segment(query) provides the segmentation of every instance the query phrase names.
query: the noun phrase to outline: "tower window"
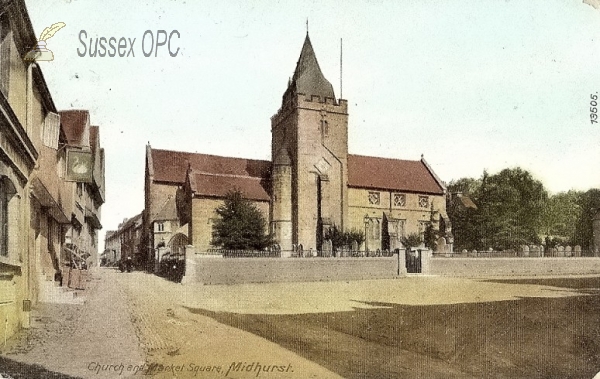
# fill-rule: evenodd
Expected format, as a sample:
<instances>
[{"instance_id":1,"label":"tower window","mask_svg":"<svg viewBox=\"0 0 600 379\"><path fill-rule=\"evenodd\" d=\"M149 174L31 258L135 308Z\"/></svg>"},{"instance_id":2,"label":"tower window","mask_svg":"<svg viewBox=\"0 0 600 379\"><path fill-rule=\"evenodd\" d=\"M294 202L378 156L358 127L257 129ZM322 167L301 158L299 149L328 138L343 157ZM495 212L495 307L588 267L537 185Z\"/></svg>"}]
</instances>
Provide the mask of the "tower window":
<instances>
[{"instance_id":1,"label":"tower window","mask_svg":"<svg viewBox=\"0 0 600 379\"><path fill-rule=\"evenodd\" d=\"M321 123L321 130L322 138L325 138L329 136L329 130L328 123L326 120L322 120Z\"/></svg>"}]
</instances>

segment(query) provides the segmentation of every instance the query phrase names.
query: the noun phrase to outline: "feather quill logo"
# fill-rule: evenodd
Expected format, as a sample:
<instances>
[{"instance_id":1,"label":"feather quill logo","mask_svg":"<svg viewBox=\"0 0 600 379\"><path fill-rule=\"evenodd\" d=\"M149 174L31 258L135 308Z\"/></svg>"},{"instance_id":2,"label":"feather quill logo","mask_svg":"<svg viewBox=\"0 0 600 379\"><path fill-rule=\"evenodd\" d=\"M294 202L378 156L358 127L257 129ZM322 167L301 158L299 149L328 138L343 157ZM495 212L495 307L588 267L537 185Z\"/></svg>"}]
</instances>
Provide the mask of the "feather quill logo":
<instances>
[{"instance_id":1,"label":"feather quill logo","mask_svg":"<svg viewBox=\"0 0 600 379\"><path fill-rule=\"evenodd\" d=\"M67 25L63 22L58 22L53 24L49 27L46 27L42 32L35 48L30 51L25 55L24 60L29 62L40 61L52 61L54 58L53 52L46 48L46 41L50 38L54 36L59 30Z\"/></svg>"}]
</instances>

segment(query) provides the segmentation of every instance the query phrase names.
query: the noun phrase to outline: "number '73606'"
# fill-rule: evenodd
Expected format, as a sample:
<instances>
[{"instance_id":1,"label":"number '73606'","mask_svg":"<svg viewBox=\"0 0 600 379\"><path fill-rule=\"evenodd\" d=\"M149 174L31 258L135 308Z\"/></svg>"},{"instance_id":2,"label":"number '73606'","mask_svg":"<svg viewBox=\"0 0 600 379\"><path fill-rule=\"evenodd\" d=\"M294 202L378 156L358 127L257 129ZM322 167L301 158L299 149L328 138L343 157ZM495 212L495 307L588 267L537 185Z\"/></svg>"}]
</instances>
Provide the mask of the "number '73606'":
<instances>
[{"instance_id":1,"label":"number '73606'","mask_svg":"<svg viewBox=\"0 0 600 379\"><path fill-rule=\"evenodd\" d=\"M596 94L592 94L590 95L591 99L590 104L590 118L591 124L599 123L598 122L598 107L597 109L598 102L597 104L598 97L597 92Z\"/></svg>"}]
</instances>

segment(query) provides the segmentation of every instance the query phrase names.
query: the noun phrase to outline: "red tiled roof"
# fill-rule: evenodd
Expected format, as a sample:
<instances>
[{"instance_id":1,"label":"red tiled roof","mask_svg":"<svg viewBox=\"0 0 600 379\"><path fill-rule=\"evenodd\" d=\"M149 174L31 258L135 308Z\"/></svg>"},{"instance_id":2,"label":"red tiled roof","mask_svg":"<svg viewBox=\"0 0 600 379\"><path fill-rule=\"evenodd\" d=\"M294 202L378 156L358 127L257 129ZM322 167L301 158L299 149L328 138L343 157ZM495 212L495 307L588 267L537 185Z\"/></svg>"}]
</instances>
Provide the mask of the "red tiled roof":
<instances>
[{"instance_id":1,"label":"red tiled roof","mask_svg":"<svg viewBox=\"0 0 600 379\"><path fill-rule=\"evenodd\" d=\"M86 110L69 110L67 111L60 111L61 122L68 144L83 146L85 141L83 141L86 125L89 118L89 112Z\"/></svg>"},{"instance_id":2,"label":"red tiled roof","mask_svg":"<svg viewBox=\"0 0 600 379\"><path fill-rule=\"evenodd\" d=\"M348 186L353 187L426 193L433 194L443 194L443 189L423 161L414 161L393 159L354 155L348 155Z\"/></svg>"},{"instance_id":3,"label":"red tiled roof","mask_svg":"<svg viewBox=\"0 0 600 379\"><path fill-rule=\"evenodd\" d=\"M200 174L233 175L237 176L267 179L270 175L270 170L271 162L267 161L217 156L204 154L153 149L151 150L152 166L155 181L184 184L189 162L195 174Z\"/></svg>"},{"instance_id":4,"label":"red tiled roof","mask_svg":"<svg viewBox=\"0 0 600 379\"><path fill-rule=\"evenodd\" d=\"M228 191L236 189L240 190L246 199L255 200L269 201L270 197L266 188L266 181L260 178L245 176L237 176L217 175L197 173L193 173L192 188L196 195L212 196L219 197L225 197Z\"/></svg>"}]
</instances>

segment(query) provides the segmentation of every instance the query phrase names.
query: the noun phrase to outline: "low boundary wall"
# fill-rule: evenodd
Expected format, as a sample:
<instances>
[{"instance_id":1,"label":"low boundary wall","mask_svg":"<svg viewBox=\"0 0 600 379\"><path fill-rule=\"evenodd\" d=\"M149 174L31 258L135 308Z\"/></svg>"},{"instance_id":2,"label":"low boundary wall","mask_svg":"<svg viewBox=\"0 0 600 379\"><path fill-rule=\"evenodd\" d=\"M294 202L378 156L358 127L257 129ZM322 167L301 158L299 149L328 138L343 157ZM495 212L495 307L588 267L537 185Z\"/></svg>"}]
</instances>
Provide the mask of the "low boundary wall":
<instances>
[{"instance_id":1,"label":"low boundary wall","mask_svg":"<svg viewBox=\"0 0 600 379\"><path fill-rule=\"evenodd\" d=\"M555 258L551 257L535 258L450 258L436 257L430 259L428 274L446 276L476 277L499 276L552 275L571 275L600 274L600 257L583 257Z\"/></svg>"},{"instance_id":2,"label":"low boundary wall","mask_svg":"<svg viewBox=\"0 0 600 379\"><path fill-rule=\"evenodd\" d=\"M352 258L245 258L194 257L186 259L186 275L183 283L225 284L271 282L291 282L353 280L394 278L398 277L398 255L390 257Z\"/></svg>"}]
</instances>

